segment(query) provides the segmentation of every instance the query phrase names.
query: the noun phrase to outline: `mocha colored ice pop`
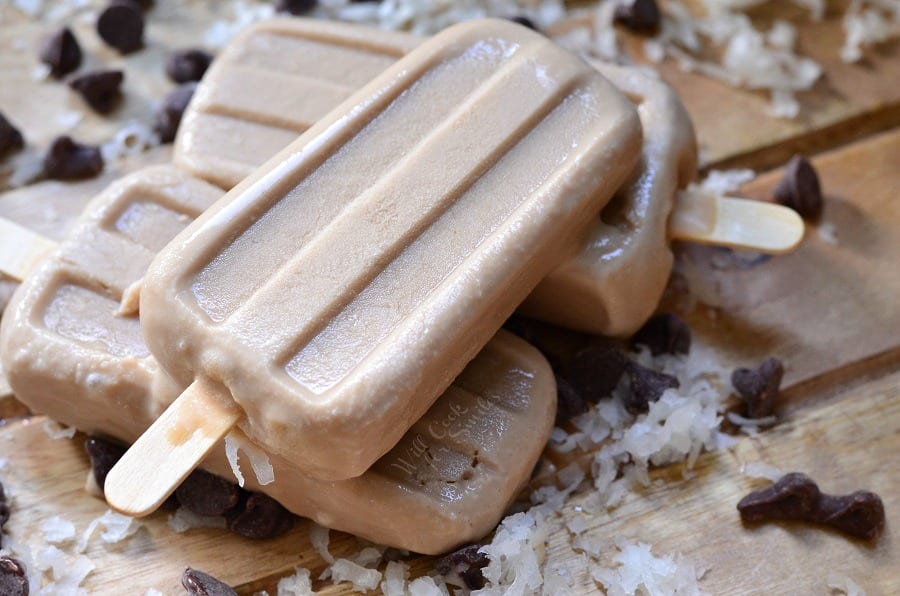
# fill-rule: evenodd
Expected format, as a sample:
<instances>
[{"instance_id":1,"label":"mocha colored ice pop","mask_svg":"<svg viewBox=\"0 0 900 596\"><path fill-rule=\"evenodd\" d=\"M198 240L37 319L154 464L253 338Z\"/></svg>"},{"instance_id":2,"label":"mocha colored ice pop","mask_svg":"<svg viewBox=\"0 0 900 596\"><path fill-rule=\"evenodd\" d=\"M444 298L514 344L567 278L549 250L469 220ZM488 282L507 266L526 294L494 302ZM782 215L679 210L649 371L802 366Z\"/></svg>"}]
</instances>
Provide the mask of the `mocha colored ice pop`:
<instances>
[{"instance_id":1,"label":"mocha colored ice pop","mask_svg":"<svg viewBox=\"0 0 900 596\"><path fill-rule=\"evenodd\" d=\"M771 221L778 216L766 204L742 202L711 196L700 202L678 204L687 217L669 220L678 192L694 178L697 157L693 128L688 115L673 91L646 71L596 62L592 64L637 104L645 135L643 157L631 181L605 209L579 251L545 278L521 309L530 316L579 330L608 335L626 335L636 330L656 308L669 275L673 258L669 246L671 237L778 252L786 247ZM395 59L422 42L423 38L336 23L321 31L317 21L284 18L249 27L224 50L207 73L185 115L176 142L176 164L225 188L231 188L330 109L329 99L336 101L344 96L334 92L336 80L340 80L342 93L350 94L352 84L374 78ZM696 218L696 211L705 212L714 221L723 202L742 209L735 212L740 228L726 228L727 234L711 234L706 227L683 229L666 225ZM284 54L291 49L308 49L316 59L284 61ZM242 85L248 71L266 84ZM734 233L754 229L759 232L747 238Z\"/></svg>"},{"instance_id":2,"label":"mocha colored ice pop","mask_svg":"<svg viewBox=\"0 0 900 596\"><path fill-rule=\"evenodd\" d=\"M121 179L91 203L69 239L22 284L2 322L0 353L19 399L38 412L85 431L132 443L182 391L159 367L144 345L135 313L128 314L129 290L143 275L153 253L223 192L170 167L155 167ZM252 473L246 475L247 487L267 493L295 513L383 544L434 554L483 536L493 527L530 473L551 431L555 407L555 387L549 366L536 350L509 333L499 332L398 444L361 477L337 483L318 481L299 471L288 459L270 456L276 481L261 487ZM234 477L221 445L202 465L225 478Z\"/></svg>"},{"instance_id":3,"label":"mocha colored ice pop","mask_svg":"<svg viewBox=\"0 0 900 596\"><path fill-rule=\"evenodd\" d=\"M150 351L179 383L191 386L110 473L105 490L113 506L137 514L156 505L149 499L191 469L184 462L188 451L194 458L235 422L254 441L326 480L357 477L393 446L482 347L539 281L581 242L588 224L634 167L640 150L640 123L632 104L586 63L532 31L504 21L472 21L443 31L394 64L234 189L162 251L146 275L141 296L142 326ZM140 488L126 472L151 453L158 453L166 477Z\"/></svg>"}]
</instances>

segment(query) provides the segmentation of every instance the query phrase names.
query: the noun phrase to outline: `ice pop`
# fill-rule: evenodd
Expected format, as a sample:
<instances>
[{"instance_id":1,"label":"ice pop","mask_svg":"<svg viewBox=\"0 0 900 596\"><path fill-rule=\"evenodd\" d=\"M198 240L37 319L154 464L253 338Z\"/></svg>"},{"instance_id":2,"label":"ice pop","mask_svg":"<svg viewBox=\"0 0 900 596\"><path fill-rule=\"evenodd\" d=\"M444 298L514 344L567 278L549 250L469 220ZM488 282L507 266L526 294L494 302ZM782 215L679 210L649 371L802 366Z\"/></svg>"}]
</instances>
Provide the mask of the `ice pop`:
<instances>
[{"instance_id":1,"label":"ice pop","mask_svg":"<svg viewBox=\"0 0 900 596\"><path fill-rule=\"evenodd\" d=\"M156 167L121 179L91 203L70 237L19 289L0 330L0 356L10 369L17 396L33 410L90 433L112 437L128 443L134 441L181 391L159 367L144 345L135 315L121 315L134 280L142 278L150 254L223 193L170 167ZM361 477L337 483L318 481L297 470L289 460L269 455L276 481L261 487L252 473L246 473L247 487L268 493L295 513L375 541L420 552L437 553L482 536L492 528L527 478L551 430L556 398L552 372L542 356L522 340L500 331L398 444ZM202 465L227 479L234 477L221 445ZM111 276L121 277L114 287L104 287Z\"/></svg>"},{"instance_id":2,"label":"ice pop","mask_svg":"<svg viewBox=\"0 0 900 596\"><path fill-rule=\"evenodd\" d=\"M161 252L146 275L141 298L142 326L150 351L179 383L191 386L112 469L105 490L112 506L138 515L154 508L213 443L235 423L269 452L287 457L320 479L357 477L399 440L548 271L577 247L590 220L631 172L640 150L640 124L632 104L586 63L531 31L506 21L472 21L445 30L394 64L228 194ZM149 480L138 471L149 456L159 462L160 475Z\"/></svg>"},{"instance_id":3,"label":"ice pop","mask_svg":"<svg viewBox=\"0 0 900 596\"><path fill-rule=\"evenodd\" d=\"M683 239L776 253L791 249L802 237L802 221L776 206L721 197L696 195L675 199L696 174L696 144L691 121L676 95L668 86L644 70L593 62L594 66L637 103L645 134L645 144L639 170L600 216L580 251L548 276L522 306L524 314L582 331L621 336L636 331L657 306L672 267L671 239ZM249 27L224 50L206 75L186 113L176 143L176 164L225 188L231 188L328 110L330 101L344 97L332 92L338 79L348 95L352 84L373 78L392 61L422 42L422 38L336 23L321 32L317 21L282 19ZM285 62L283 55L291 48L314 48L314 60ZM268 84L244 85L248 69Z\"/></svg>"}]
</instances>

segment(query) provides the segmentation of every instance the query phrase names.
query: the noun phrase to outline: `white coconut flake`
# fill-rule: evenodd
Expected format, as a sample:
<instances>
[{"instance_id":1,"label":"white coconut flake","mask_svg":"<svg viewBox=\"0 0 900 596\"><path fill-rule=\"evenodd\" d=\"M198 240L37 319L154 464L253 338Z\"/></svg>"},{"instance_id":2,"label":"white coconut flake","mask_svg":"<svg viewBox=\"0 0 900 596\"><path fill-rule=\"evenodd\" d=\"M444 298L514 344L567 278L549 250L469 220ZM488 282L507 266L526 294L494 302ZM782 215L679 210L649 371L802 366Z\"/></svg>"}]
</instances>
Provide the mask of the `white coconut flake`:
<instances>
[{"instance_id":1,"label":"white coconut flake","mask_svg":"<svg viewBox=\"0 0 900 596\"><path fill-rule=\"evenodd\" d=\"M381 590L385 596L406 596L409 573L409 565L400 561L390 561L386 567L383 576L383 580L380 585Z\"/></svg>"},{"instance_id":2,"label":"white coconut flake","mask_svg":"<svg viewBox=\"0 0 900 596\"><path fill-rule=\"evenodd\" d=\"M845 594L847 596L866 596L865 590L858 585L854 580L847 576L835 573L831 573L827 579L827 584L833 593Z\"/></svg>"},{"instance_id":3,"label":"white coconut flake","mask_svg":"<svg viewBox=\"0 0 900 596\"><path fill-rule=\"evenodd\" d=\"M241 472L239 464L239 453L238 455L239 444L233 432L229 432L224 439L225 451L226 457L230 465L232 471L240 487L244 487L244 478Z\"/></svg>"},{"instance_id":4,"label":"white coconut flake","mask_svg":"<svg viewBox=\"0 0 900 596\"><path fill-rule=\"evenodd\" d=\"M830 222L823 222L818 225L817 232L818 237L824 242L836 246L839 244L837 233L837 229L834 223Z\"/></svg>"},{"instance_id":5,"label":"white coconut flake","mask_svg":"<svg viewBox=\"0 0 900 596\"><path fill-rule=\"evenodd\" d=\"M45 541L54 544L60 544L74 539L76 532L74 524L70 521L59 516L55 516L42 522L39 526L39 530L43 536Z\"/></svg>"},{"instance_id":6,"label":"white coconut flake","mask_svg":"<svg viewBox=\"0 0 900 596\"><path fill-rule=\"evenodd\" d=\"M370 569L349 560L341 558L336 560L330 567L332 580L336 583L351 581L354 591L364 592L375 589L381 580L382 575L377 569Z\"/></svg>"},{"instance_id":7,"label":"white coconut flake","mask_svg":"<svg viewBox=\"0 0 900 596\"><path fill-rule=\"evenodd\" d=\"M329 529L311 521L308 531L309 538L312 545L323 560L331 564L335 563L335 559L331 554L328 549L330 538L330 533Z\"/></svg>"},{"instance_id":8,"label":"white coconut flake","mask_svg":"<svg viewBox=\"0 0 900 596\"><path fill-rule=\"evenodd\" d=\"M91 559L83 555L69 556L55 546L48 546L38 551L34 559L34 566L40 571L48 572L50 580L39 592L40 594L53 595L79 596L87 593L80 585L96 566ZM41 586L41 580L38 580L37 586Z\"/></svg>"},{"instance_id":9,"label":"white coconut flake","mask_svg":"<svg viewBox=\"0 0 900 596\"><path fill-rule=\"evenodd\" d=\"M266 453L239 433L232 431L225 436L225 449L227 458L234 474L240 486L244 487L244 477L240 470L238 450L242 451L248 458L258 482L262 487L274 481L274 470Z\"/></svg>"},{"instance_id":10,"label":"white coconut flake","mask_svg":"<svg viewBox=\"0 0 900 596\"><path fill-rule=\"evenodd\" d=\"M66 439L70 439L74 437L77 429L73 427L67 427L51 419L45 419L42 426L47 435L53 440Z\"/></svg>"},{"instance_id":11,"label":"white coconut flake","mask_svg":"<svg viewBox=\"0 0 900 596\"><path fill-rule=\"evenodd\" d=\"M293 575L280 579L277 586L277 596L310 596L314 594L310 577L310 570L300 567L296 567Z\"/></svg>"},{"instance_id":12,"label":"white coconut flake","mask_svg":"<svg viewBox=\"0 0 900 596\"><path fill-rule=\"evenodd\" d=\"M779 468L766 463L757 461L758 462L749 462L741 465L740 471L744 476L755 479L767 479L774 482L781 478L784 474Z\"/></svg>"},{"instance_id":13,"label":"white coconut flake","mask_svg":"<svg viewBox=\"0 0 900 596\"><path fill-rule=\"evenodd\" d=\"M543 583L542 566L546 558L546 540L550 527L544 515L539 508L533 508L529 511L515 514L504 519L496 530L491 542L479 550L487 555L489 563L482 571L486 581L485 588L472 592L473 595L525 594L537 591Z\"/></svg>"},{"instance_id":14,"label":"white coconut flake","mask_svg":"<svg viewBox=\"0 0 900 596\"><path fill-rule=\"evenodd\" d=\"M408 585L408 594L411 596L449 596L449 591L440 578L436 579L429 576L424 576L416 579Z\"/></svg>"},{"instance_id":15,"label":"white coconut flake","mask_svg":"<svg viewBox=\"0 0 900 596\"><path fill-rule=\"evenodd\" d=\"M136 121L131 121L118 130L112 139L99 147L104 160L110 161L138 155L160 144L159 136L147 124Z\"/></svg>"},{"instance_id":16,"label":"white coconut flake","mask_svg":"<svg viewBox=\"0 0 900 596\"><path fill-rule=\"evenodd\" d=\"M227 527L227 521L224 517L218 516L202 516L195 513L184 507L179 507L168 519L168 524L171 529L179 534L195 528L223 528Z\"/></svg>"},{"instance_id":17,"label":"white coconut flake","mask_svg":"<svg viewBox=\"0 0 900 596\"><path fill-rule=\"evenodd\" d=\"M730 170L711 170L699 185L700 189L711 193L724 194L737 191L743 185L751 181L756 177L756 173L750 169L734 169Z\"/></svg>"},{"instance_id":18,"label":"white coconut flake","mask_svg":"<svg viewBox=\"0 0 900 596\"><path fill-rule=\"evenodd\" d=\"M104 543L111 544L119 542L135 534L143 524L134 518L120 514L109 509L101 516L92 520L79 541L76 548L76 552L84 552L89 542L98 527L102 527L101 539Z\"/></svg>"},{"instance_id":19,"label":"white coconut flake","mask_svg":"<svg viewBox=\"0 0 900 596\"><path fill-rule=\"evenodd\" d=\"M653 554L650 545L618 539L616 543L617 553L611 558L615 566L606 568L602 567L594 569L592 573L593 578L605 588L608 596L625 596L634 594L692 596L706 594L700 588L698 583L705 573L704 570L687 561L679 554L658 557Z\"/></svg>"},{"instance_id":20,"label":"white coconut flake","mask_svg":"<svg viewBox=\"0 0 900 596\"><path fill-rule=\"evenodd\" d=\"M726 415L728 419L731 423L744 429L757 429L774 425L778 420L775 415L752 419L740 415L734 412L728 412Z\"/></svg>"}]
</instances>

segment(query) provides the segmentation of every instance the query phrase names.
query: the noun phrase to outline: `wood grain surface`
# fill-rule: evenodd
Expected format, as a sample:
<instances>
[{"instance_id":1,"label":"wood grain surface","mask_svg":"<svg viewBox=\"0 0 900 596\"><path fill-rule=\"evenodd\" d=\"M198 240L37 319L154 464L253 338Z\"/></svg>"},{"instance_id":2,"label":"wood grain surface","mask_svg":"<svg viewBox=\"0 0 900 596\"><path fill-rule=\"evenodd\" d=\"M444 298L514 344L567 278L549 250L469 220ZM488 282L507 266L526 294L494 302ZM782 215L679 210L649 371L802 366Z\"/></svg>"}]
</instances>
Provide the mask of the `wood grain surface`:
<instances>
[{"instance_id":1,"label":"wood grain surface","mask_svg":"<svg viewBox=\"0 0 900 596\"><path fill-rule=\"evenodd\" d=\"M774 593L826 594L829 572L851 577L871 594L900 594L896 532L900 507L900 334L900 202L900 128L876 134L900 123L900 43L876 48L861 66L847 66L839 61L840 21L832 11L823 22L800 26L799 47L824 65L825 75L813 91L799 95L804 116L793 122L767 116L768 98L760 93L737 90L666 63L661 72L682 96L696 123L706 166L774 167L800 149L814 154L827 198L825 213L795 254L771 258L697 247L678 246L679 267L662 308L679 312L690 324L696 342L715 347L725 366L751 366L773 354L786 362L785 390L779 403L780 424L727 450L702 455L691 478L684 479L680 465L653 471L654 485L634 495L610 514L589 516L587 534L610 543L616 535L652 544L656 554L679 552L709 570L700 585L712 594ZM90 594L142 594L150 588L181 595L180 575L187 565L207 571L248 594L265 589L274 595L278 580L300 564L317 577L326 565L310 545L306 520L280 539L260 542L239 538L221 529L196 529L180 534L169 528L165 511L146 517L138 534L106 549L96 537L85 552L98 565L85 582ZM78 434L74 439L49 439L40 416L28 418L16 400L2 398L6 390L0 376L0 478L12 496L12 514L5 531L19 542L38 541L40 522L58 515L73 521L79 533L108 506L83 491L89 465ZM743 527L735 509L736 500L760 484L741 475L740 464L758 461L813 476L828 493L867 488L881 494L889 517L886 532L874 547L832 533L795 524ZM87 22L75 27L89 54L89 64L125 64L127 102L111 122L87 114L69 132L84 141L103 141L129 118L146 119L170 85L162 75L161 61L167 49L197 43L197 33L220 16L222 2L157 3L150 17L148 50L122 60L102 47ZM34 47L52 27L29 23L7 6L0 6L0 74L0 110L22 126L30 145L12 164L38 158L51 138L60 132L58 114L82 109L63 85L33 81ZM168 147L127 162L112 164L102 178L78 184L47 182L0 194L0 213L58 240L87 201L111 180L134 167L170 159ZM570 556L569 533L562 526L550 536L549 556L564 559L586 594L596 591L579 558ZM799 21L803 11L773 1L754 14L764 22L776 16ZM772 171L742 189L751 198L767 199L781 172ZM337 556L355 554L363 545L350 535L332 532L331 552ZM325 594L350 594L350 585L318 580L313 586ZM434 559L412 556L413 575L429 572ZM624 34L630 54L640 60L642 39ZM577 496L563 513L565 520L579 514ZM10 173L8 163L0 168L0 190ZM694 294L684 293L687 278Z\"/></svg>"}]
</instances>

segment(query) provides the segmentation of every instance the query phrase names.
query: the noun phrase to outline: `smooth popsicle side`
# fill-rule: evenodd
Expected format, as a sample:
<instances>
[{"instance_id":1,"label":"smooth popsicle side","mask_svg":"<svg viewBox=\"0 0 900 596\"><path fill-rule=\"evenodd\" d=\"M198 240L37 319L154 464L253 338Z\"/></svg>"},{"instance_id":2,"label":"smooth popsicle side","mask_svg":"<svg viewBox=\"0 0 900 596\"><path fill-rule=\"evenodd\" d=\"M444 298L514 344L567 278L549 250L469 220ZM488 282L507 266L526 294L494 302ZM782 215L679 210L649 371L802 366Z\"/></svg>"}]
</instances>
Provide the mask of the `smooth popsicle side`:
<instances>
[{"instance_id":1,"label":"smooth popsicle side","mask_svg":"<svg viewBox=\"0 0 900 596\"><path fill-rule=\"evenodd\" d=\"M164 369L184 387L201 378L237 403L244 412L238 426L254 442L324 480L356 478L396 444L488 340L540 279L579 244L584 228L633 169L640 149L640 123L630 102L585 63L534 32L504 21L476 21L450 28L394 64L228 194L158 255L144 280L140 307L145 339ZM115 485L107 484L107 498L117 507L128 510L116 497Z\"/></svg>"}]
</instances>

